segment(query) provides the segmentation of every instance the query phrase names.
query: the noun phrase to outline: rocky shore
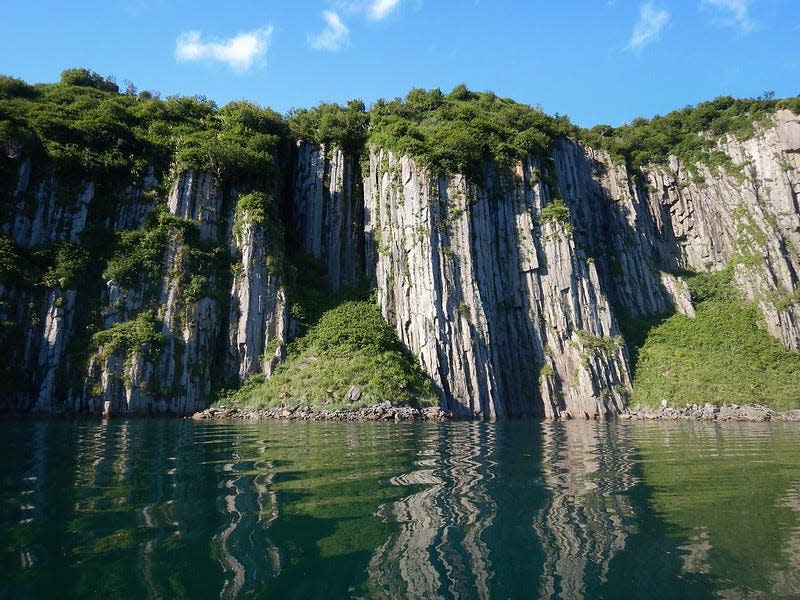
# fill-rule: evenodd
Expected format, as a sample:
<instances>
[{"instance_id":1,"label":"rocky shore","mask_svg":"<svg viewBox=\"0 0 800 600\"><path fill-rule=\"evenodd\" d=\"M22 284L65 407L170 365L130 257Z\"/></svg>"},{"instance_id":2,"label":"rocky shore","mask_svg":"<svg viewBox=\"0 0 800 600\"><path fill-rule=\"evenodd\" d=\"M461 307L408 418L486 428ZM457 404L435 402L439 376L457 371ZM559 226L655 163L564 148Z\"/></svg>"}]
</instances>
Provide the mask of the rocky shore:
<instances>
[{"instance_id":1,"label":"rocky shore","mask_svg":"<svg viewBox=\"0 0 800 600\"><path fill-rule=\"evenodd\" d=\"M683 407L674 407L663 403L659 408L642 407L641 405L628 409L620 415L620 419L649 420L691 420L714 421L749 421L753 422L770 421L800 422L800 409L780 411L763 405L756 404L738 405L734 404L720 406L708 403L702 405L696 404L688 404Z\"/></svg>"},{"instance_id":2,"label":"rocky shore","mask_svg":"<svg viewBox=\"0 0 800 600\"><path fill-rule=\"evenodd\" d=\"M217 420L226 419L249 420L333 421L365 422L370 421L445 421L454 419L452 414L437 407L414 408L409 406L396 406L387 401L380 404L358 408L327 409L301 405L270 408L226 407L211 407L193 414L191 418L195 420Z\"/></svg>"},{"instance_id":3,"label":"rocky shore","mask_svg":"<svg viewBox=\"0 0 800 600\"><path fill-rule=\"evenodd\" d=\"M383 421L405 422L410 421L429 421L436 422L456 420L461 418L438 407L415 408L407 406L396 406L387 401L380 404L358 408L327 409L303 405L268 408L240 407L211 407L193 414L191 418L195 420L280 420L303 421L348 421L352 422ZM684 420L762 422L767 421L800 422L800 409L780 411L760 404L736 405L688 404L682 407L663 405L657 408L638 406L626 409L617 417L622 420Z\"/></svg>"}]
</instances>

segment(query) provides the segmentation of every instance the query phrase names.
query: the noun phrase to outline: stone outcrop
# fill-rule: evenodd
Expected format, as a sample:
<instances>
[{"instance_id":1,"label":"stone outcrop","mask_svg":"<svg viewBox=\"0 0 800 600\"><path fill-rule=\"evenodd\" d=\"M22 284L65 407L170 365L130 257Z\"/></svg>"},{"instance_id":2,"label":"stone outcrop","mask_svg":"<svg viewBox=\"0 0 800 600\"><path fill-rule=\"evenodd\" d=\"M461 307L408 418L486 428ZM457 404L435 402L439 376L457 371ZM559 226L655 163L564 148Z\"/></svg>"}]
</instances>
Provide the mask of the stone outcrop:
<instances>
[{"instance_id":1,"label":"stone outcrop","mask_svg":"<svg viewBox=\"0 0 800 600\"><path fill-rule=\"evenodd\" d=\"M555 184L569 207L577 241L595 261L602 278L603 290L617 310L634 317L671 312L676 307L687 313L692 314L688 291L683 284L668 273L671 265L660 265L653 243L659 236L647 204L641 202L632 178L624 167L613 163L608 153L595 151L570 140L560 140L553 152Z\"/></svg>"},{"instance_id":2,"label":"stone outcrop","mask_svg":"<svg viewBox=\"0 0 800 600\"><path fill-rule=\"evenodd\" d=\"M237 384L251 374L261 372L268 373L282 356L288 321L288 308L280 276L269 272L267 257L273 246L282 244L282 240L271 240L262 224L255 223L243 213L237 227L233 227L233 207L223 217L226 193L210 174L186 171L174 185L168 199L169 211L175 216L197 223L201 242L212 243L224 236L231 254L240 266L235 268L228 301L229 313L224 315L216 291L225 283L208 277L199 297L187 298L187 265L192 248L175 232L168 237L159 289L121 291L115 282L109 282L109 314L126 321L140 310L148 297L158 296L156 316L165 342L159 353L146 343L123 356L121 351L93 362L89 375L96 383L86 386L86 409L96 411L101 406L112 413L160 413L191 414L208 406L211 400L212 370L223 367ZM106 320L106 327L113 327L117 319ZM220 344L224 345L224 359L219 356Z\"/></svg>"},{"instance_id":3,"label":"stone outcrop","mask_svg":"<svg viewBox=\"0 0 800 600\"><path fill-rule=\"evenodd\" d=\"M212 240L217 238L222 209L223 191L220 187L218 182L211 173L188 170L181 174L169 193L168 204L169 210L172 215L195 222L199 226L201 240Z\"/></svg>"},{"instance_id":4,"label":"stone outcrop","mask_svg":"<svg viewBox=\"0 0 800 600\"><path fill-rule=\"evenodd\" d=\"M57 285L48 289L26 287L11 280L0 282L0 321L7 332L3 374L7 381L4 404L16 410L33 410L47 414L53 411L57 393L65 388L69 359L67 349L73 335L76 292ZM95 183L84 181L62 189L51 173L36 176L31 158L18 158L16 181L11 185L1 209L0 233L16 245L32 250L57 243L78 243L80 234L85 226L89 207L95 195ZM19 265L20 269L26 270L28 265Z\"/></svg>"},{"instance_id":5,"label":"stone outcrop","mask_svg":"<svg viewBox=\"0 0 800 600\"><path fill-rule=\"evenodd\" d=\"M123 348L108 354L101 344L90 364L88 380L78 409L109 414L154 414L168 412L187 415L206 406L210 400L211 385L210 374L220 326L217 301L209 296L187 299L185 290L186 268L191 250L183 238L174 231L168 235L162 262L162 275L155 286L145 280L138 288L125 289L112 280L107 283L108 307L104 327L112 328L133 318L157 298L155 317L160 326L164 341L163 347L155 351L151 342ZM198 222L201 240L212 240L217 237L217 220L213 217L219 213L223 194L208 175L187 172L178 179L170 194L168 204L172 215ZM216 282L208 281L206 290L213 290Z\"/></svg>"},{"instance_id":6,"label":"stone outcrop","mask_svg":"<svg viewBox=\"0 0 800 600\"><path fill-rule=\"evenodd\" d=\"M10 210L6 215L0 231L21 246L31 248L58 241L78 242L78 237L85 226L88 212L88 208L94 197L95 187L93 182L82 182L64 189L52 174L37 179L32 176L32 165L30 159L23 159L18 167L16 185L9 195Z\"/></svg>"},{"instance_id":7,"label":"stone outcrop","mask_svg":"<svg viewBox=\"0 0 800 600\"><path fill-rule=\"evenodd\" d=\"M668 167L650 167L647 172L647 188L635 190L640 204L647 207L657 234L654 246L661 265L676 269L689 269L700 272L720 270L732 265L734 280L747 299L757 300L764 314L768 331L788 348L800 349L800 308L797 303L797 288L800 265L800 126L797 115L782 109L775 114L772 125L760 128L752 138L740 142L731 136L718 142L718 149L732 160L728 168L703 165L685 165L673 157Z\"/></svg>"},{"instance_id":8,"label":"stone outcrop","mask_svg":"<svg viewBox=\"0 0 800 600\"><path fill-rule=\"evenodd\" d=\"M668 167L652 165L641 176L612 161L607 152L594 150L569 139L558 141L549 166L530 158L517 166L515 178L489 163L481 186L461 176L436 177L408 158L373 149L365 189L368 273L374 277L385 317L440 387L447 409L492 417L521 414L552 416L603 416L619 412L630 385L626 355L614 315L640 318L677 311L694 316L689 289L679 273L732 268L734 280L746 298L758 301L767 320L767 330L790 348L798 349L797 273L800 268L800 210L796 201L800 183L800 127L794 114L779 110L772 123L744 142L729 136L719 142L719 150L732 159L726 170L699 164L686 167L673 157Z\"/></svg>"}]
</instances>

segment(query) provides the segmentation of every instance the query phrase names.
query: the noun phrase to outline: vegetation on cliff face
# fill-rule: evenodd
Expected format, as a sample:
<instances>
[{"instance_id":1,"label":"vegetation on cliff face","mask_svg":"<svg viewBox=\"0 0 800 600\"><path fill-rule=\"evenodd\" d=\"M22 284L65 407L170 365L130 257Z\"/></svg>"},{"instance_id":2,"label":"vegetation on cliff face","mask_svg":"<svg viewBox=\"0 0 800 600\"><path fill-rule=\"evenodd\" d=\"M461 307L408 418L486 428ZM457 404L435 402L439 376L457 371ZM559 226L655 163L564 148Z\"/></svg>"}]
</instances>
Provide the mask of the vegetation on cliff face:
<instances>
[{"instance_id":1,"label":"vegetation on cliff face","mask_svg":"<svg viewBox=\"0 0 800 600\"><path fill-rule=\"evenodd\" d=\"M677 314L652 322L623 322L626 338L635 358L633 402L655 407L665 399L670 405L683 405L688 402L697 403L735 404L762 403L778 409L796 408L800 397L800 353L788 350L768 334L763 325L763 318L755 303L744 301L733 286L731 268L716 273L696 275L688 278L697 315L693 319Z\"/></svg>"},{"instance_id":2,"label":"vegetation on cliff face","mask_svg":"<svg viewBox=\"0 0 800 600\"><path fill-rule=\"evenodd\" d=\"M405 350L385 323L375 302L370 300L351 300L338 305L325 312L320 320L309 329L308 333L289 344L286 358L268 381L261 376L252 376L240 390L220 401L227 406L239 404L260 407L308 405L330 408L360 407L388 400L398 405L420 406L438 404L438 399L429 380Z\"/></svg>"}]
</instances>

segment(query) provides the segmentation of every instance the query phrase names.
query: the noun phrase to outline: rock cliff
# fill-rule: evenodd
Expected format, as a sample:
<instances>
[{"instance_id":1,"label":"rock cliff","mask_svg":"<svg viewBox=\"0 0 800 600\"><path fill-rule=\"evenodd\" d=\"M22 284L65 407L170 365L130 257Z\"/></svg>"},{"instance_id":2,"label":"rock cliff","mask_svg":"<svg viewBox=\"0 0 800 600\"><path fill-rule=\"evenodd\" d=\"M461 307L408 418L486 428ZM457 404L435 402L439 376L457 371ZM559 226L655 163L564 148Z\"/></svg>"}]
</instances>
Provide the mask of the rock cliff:
<instances>
[{"instance_id":1,"label":"rock cliff","mask_svg":"<svg viewBox=\"0 0 800 600\"><path fill-rule=\"evenodd\" d=\"M603 416L619 412L630 387L628 360L615 318L619 316L639 318L679 311L690 317L695 313L682 272L733 269L734 281L748 299L758 300L770 333L790 348L798 348L796 290L798 266L798 160L800 125L792 112L780 111L745 142L728 135L717 143L731 162L724 168L701 164L684 165L674 156L668 166L649 165L643 172L633 172L607 154L566 138L557 142L547 165L531 158L518 164L512 177L490 162L480 186L460 175L438 177L408 157L373 148L364 184L366 271L376 285L384 316L438 385L447 408L463 414L484 415Z\"/></svg>"},{"instance_id":2,"label":"rock cliff","mask_svg":"<svg viewBox=\"0 0 800 600\"><path fill-rule=\"evenodd\" d=\"M644 319L677 311L691 317L695 309L684 277L688 272L729 271L732 281L765 315L767 331L790 349L800 350L800 308L797 287L800 264L800 125L796 114L783 108L754 124L754 133L741 140L729 134L715 137L714 155L725 160L690 162L672 156L667 163L634 167L569 137L556 137L549 150L506 165L485 153L480 178L472 171L445 175L420 158L372 142L359 157L335 145L286 138L285 161L252 154L275 170L237 180L239 149L201 168L141 165L130 182L75 173L70 179L36 153L18 152L3 158L1 174L10 174L0 215L4 270L0 282L0 331L9 359L1 371L4 408L45 412L73 411L111 414L188 413L207 407L216 388L238 386L253 374L271 375L296 329L290 318L292 267L286 267L285 243L322 263L333 293L369 280L376 289L382 315L436 385L443 407L460 415L490 418L513 416L605 418L621 412L631 391L631 365L620 327L621 319ZM214 133L210 148L228 151L223 135ZM251 118L241 105L236 119Z\"/></svg>"},{"instance_id":3,"label":"rock cliff","mask_svg":"<svg viewBox=\"0 0 800 600\"><path fill-rule=\"evenodd\" d=\"M661 267L672 269L690 269L699 272L732 268L735 282L747 298L757 301L765 317L768 331L788 348L800 349L797 285L800 266L800 206L797 201L800 190L800 123L796 115L786 110L776 112L769 126L761 127L751 139L738 141L730 135L718 143L718 148L732 160L729 168L714 168L703 164L687 165L673 157L668 168L654 167L648 169L646 186L635 189L640 204L646 207L657 234L653 246Z\"/></svg>"},{"instance_id":4,"label":"rock cliff","mask_svg":"<svg viewBox=\"0 0 800 600\"><path fill-rule=\"evenodd\" d=\"M532 159L519 167L518 181L493 169L482 187L459 177L435 177L409 159L378 150L371 155L369 181L365 188L366 221L370 252L382 310L401 340L416 354L442 391L449 409L492 417L527 414L554 417L566 412L578 416L612 414L620 410L630 383L623 346L606 298L602 293L594 263L575 243L574 227L567 216L542 218L542 209L553 200L549 188L538 179L540 168Z\"/></svg>"},{"instance_id":5,"label":"rock cliff","mask_svg":"<svg viewBox=\"0 0 800 600\"><path fill-rule=\"evenodd\" d=\"M131 282L108 279L96 301L91 296L91 287L73 281L73 289L38 290L39 286L3 285L0 289L6 320L30 324L24 329L25 343L15 351L16 373L24 374L23 380L9 383L14 390L7 407L44 413L68 411L110 414L190 414L209 405L214 372L221 372L226 381L241 383L250 373L269 372L282 355L288 321L287 301L280 274L269 272L267 257L284 244L243 209L234 228L237 190L223 188L211 174L189 171L180 174L163 201L174 221L164 228L163 247L147 248L155 253L156 277L143 276L147 265L133 265L140 275ZM63 191L53 176L36 185L32 211L18 210L3 229L19 246L35 248L62 241L79 244L95 184L86 183L69 202L51 200ZM145 228L159 199L147 194L156 184L151 169L139 189L126 188L114 198L115 210L105 225L118 232ZM100 331L91 342L73 328L77 298L84 303L102 303ZM211 253L225 247L234 265L231 277L207 266L199 272L191 272L198 266L197 251ZM21 163L12 199L23 195L31 184L29 160ZM81 343L91 351L86 363L81 362L74 346Z\"/></svg>"}]
</instances>

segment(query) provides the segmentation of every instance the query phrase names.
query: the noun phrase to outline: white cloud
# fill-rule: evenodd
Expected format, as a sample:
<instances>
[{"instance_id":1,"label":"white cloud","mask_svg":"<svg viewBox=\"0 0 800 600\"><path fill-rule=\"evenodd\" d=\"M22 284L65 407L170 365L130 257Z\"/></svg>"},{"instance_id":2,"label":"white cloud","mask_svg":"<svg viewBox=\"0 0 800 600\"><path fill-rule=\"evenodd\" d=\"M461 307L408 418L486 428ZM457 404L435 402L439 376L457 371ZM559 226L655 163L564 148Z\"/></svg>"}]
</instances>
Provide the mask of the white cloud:
<instances>
[{"instance_id":1,"label":"white cloud","mask_svg":"<svg viewBox=\"0 0 800 600\"><path fill-rule=\"evenodd\" d=\"M749 32L756 28L756 24L749 14L749 10L752 0L704 0L704 3L710 6L723 11L727 14L727 18L723 21L727 25L738 27L743 32Z\"/></svg>"},{"instance_id":2,"label":"white cloud","mask_svg":"<svg viewBox=\"0 0 800 600\"><path fill-rule=\"evenodd\" d=\"M366 9L368 17L373 20L381 20L387 17L390 13L394 11L400 3L400 0L371 0Z\"/></svg>"},{"instance_id":3,"label":"white cloud","mask_svg":"<svg viewBox=\"0 0 800 600\"><path fill-rule=\"evenodd\" d=\"M391 15L400 5L403 0L336 0L335 4L346 14L366 16L369 20L380 21ZM417 0L417 4L421 4L422 0Z\"/></svg>"},{"instance_id":4,"label":"white cloud","mask_svg":"<svg viewBox=\"0 0 800 600\"><path fill-rule=\"evenodd\" d=\"M652 42L657 40L661 32L669 19L669 11L662 9L657 9L652 2L647 2L640 7L640 16L639 20L634 27L631 37L628 43L628 48L637 50Z\"/></svg>"},{"instance_id":5,"label":"white cloud","mask_svg":"<svg viewBox=\"0 0 800 600\"><path fill-rule=\"evenodd\" d=\"M323 11L323 17L326 23L325 27L319 34L313 35L309 34L307 37L309 45L315 50L330 51L339 51L343 46L347 44L349 36L349 30L337 13L330 11Z\"/></svg>"},{"instance_id":6,"label":"white cloud","mask_svg":"<svg viewBox=\"0 0 800 600\"><path fill-rule=\"evenodd\" d=\"M190 31L182 33L177 39L175 51L176 60L188 62L205 60L226 63L230 68L240 71L249 70L257 60L264 58L268 49L273 29L271 25L266 28L240 33L226 40L214 40L203 43L200 31Z\"/></svg>"}]
</instances>

